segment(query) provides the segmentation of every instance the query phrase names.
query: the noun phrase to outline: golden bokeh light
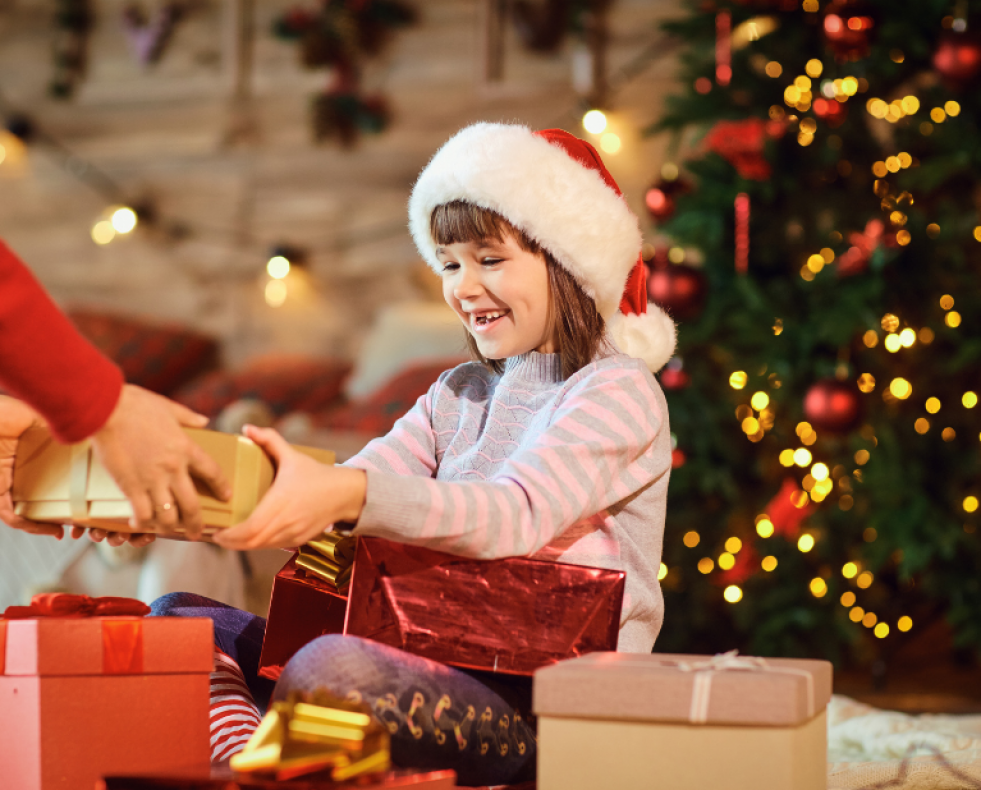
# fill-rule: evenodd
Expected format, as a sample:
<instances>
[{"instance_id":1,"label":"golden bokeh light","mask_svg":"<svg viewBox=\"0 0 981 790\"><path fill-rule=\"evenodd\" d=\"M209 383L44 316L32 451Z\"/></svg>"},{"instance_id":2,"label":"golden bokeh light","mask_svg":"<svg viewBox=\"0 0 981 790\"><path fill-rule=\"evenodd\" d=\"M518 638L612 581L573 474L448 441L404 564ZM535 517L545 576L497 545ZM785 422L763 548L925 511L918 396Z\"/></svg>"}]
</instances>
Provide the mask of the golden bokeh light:
<instances>
[{"instance_id":1,"label":"golden bokeh light","mask_svg":"<svg viewBox=\"0 0 981 790\"><path fill-rule=\"evenodd\" d=\"M949 327L954 328L958 327L961 323L961 315L956 311L952 310L946 314L945 319L945 324Z\"/></svg>"},{"instance_id":2,"label":"golden bokeh light","mask_svg":"<svg viewBox=\"0 0 981 790\"><path fill-rule=\"evenodd\" d=\"M805 73L812 78L816 78L820 77L823 71L823 63L817 59L810 59L805 66Z\"/></svg>"},{"instance_id":3,"label":"golden bokeh light","mask_svg":"<svg viewBox=\"0 0 981 790\"><path fill-rule=\"evenodd\" d=\"M863 336L863 343L869 348L874 348L878 343L878 333L874 330L867 330Z\"/></svg>"},{"instance_id":4,"label":"golden bokeh light","mask_svg":"<svg viewBox=\"0 0 981 790\"><path fill-rule=\"evenodd\" d=\"M662 562L659 569L658 576L658 581L663 580L667 576L669 571L667 565Z\"/></svg>"},{"instance_id":5,"label":"golden bokeh light","mask_svg":"<svg viewBox=\"0 0 981 790\"><path fill-rule=\"evenodd\" d=\"M769 405L770 400L767 393L761 391L754 393L751 399L751 406L758 411L761 411Z\"/></svg>"},{"instance_id":6,"label":"golden bokeh light","mask_svg":"<svg viewBox=\"0 0 981 790\"><path fill-rule=\"evenodd\" d=\"M840 601L841 605L847 608L851 607L855 604L856 600L856 596L854 592L850 591L847 591L841 595Z\"/></svg>"},{"instance_id":7,"label":"golden bokeh light","mask_svg":"<svg viewBox=\"0 0 981 790\"><path fill-rule=\"evenodd\" d=\"M857 379L857 385L860 391L864 393L869 393L875 390L875 379L873 375L869 373L864 373Z\"/></svg>"},{"instance_id":8,"label":"golden bokeh light","mask_svg":"<svg viewBox=\"0 0 981 790\"><path fill-rule=\"evenodd\" d=\"M978 498L972 495L965 498L962 504L964 510L968 513L973 513L977 511L979 503Z\"/></svg>"},{"instance_id":9,"label":"golden bokeh light","mask_svg":"<svg viewBox=\"0 0 981 790\"><path fill-rule=\"evenodd\" d=\"M946 311L952 309L955 303L954 298L950 295L944 295L940 298L939 303L942 309Z\"/></svg>"},{"instance_id":10,"label":"golden bokeh light","mask_svg":"<svg viewBox=\"0 0 981 790\"><path fill-rule=\"evenodd\" d=\"M843 566L842 570L842 574L845 578L850 579L854 578L858 573L858 567L856 563L852 562L848 562Z\"/></svg>"},{"instance_id":11,"label":"golden bokeh light","mask_svg":"<svg viewBox=\"0 0 981 790\"><path fill-rule=\"evenodd\" d=\"M906 327L898 335L901 345L906 348L912 347L916 341L916 333L912 328Z\"/></svg>"},{"instance_id":12,"label":"golden bokeh light","mask_svg":"<svg viewBox=\"0 0 981 790\"><path fill-rule=\"evenodd\" d=\"M777 558L771 555L768 555L761 560L761 567L763 571L767 572L771 572L776 569L778 563Z\"/></svg>"},{"instance_id":13,"label":"golden bokeh light","mask_svg":"<svg viewBox=\"0 0 981 790\"><path fill-rule=\"evenodd\" d=\"M756 527L757 533L763 538L769 538L774 534L775 528L772 522L769 519L765 518L757 522Z\"/></svg>"},{"instance_id":14,"label":"golden bokeh light","mask_svg":"<svg viewBox=\"0 0 981 790\"><path fill-rule=\"evenodd\" d=\"M862 589L866 589L871 586L874 577L870 571L864 571L856 578L856 584Z\"/></svg>"},{"instance_id":15,"label":"golden bokeh light","mask_svg":"<svg viewBox=\"0 0 981 790\"><path fill-rule=\"evenodd\" d=\"M735 557L731 554L727 552L724 552L719 556L718 563L719 568L723 570L730 570L735 564Z\"/></svg>"},{"instance_id":16,"label":"golden bokeh light","mask_svg":"<svg viewBox=\"0 0 981 790\"><path fill-rule=\"evenodd\" d=\"M725 543L726 551L732 554L738 553L742 547L742 541L737 537L730 537Z\"/></svg>"},{"instance_id":17,"label":"golden bokeh light","mask_svg":"<svg viewBox=\"0 0 981 790\"><path fill-rule=\"evenodd\" d=\"M723 598L730 603L737 603L742 599L743 595L741 588L736 585L730 585L724 589Z\"/></svg>"},{"instance_id":18,"label":"golden bokeh light","mask_svg":"<svg viewBox=\"0 0 981 790\"><path fill-rule=\"evenodd\" d=\"M854 622L858 622L861 621L865 614L864 609L861 607L856 606L850 610L849 615L849 619Z\"/></svg>"},{"instance_id":19,"label":"golden bokeh light","mask_svg":"<svg viewBox=\"0 0 981 790\"><path fill-rule=\"evenodd\" d=\"M809 450L803 448L799 448L794 451L794 461L799 467L803 468L809 465L812 460L812 455Z\"/></svg>"},{"instance_id":20,"label":"golden bokeh light","mask_svg":"<svg viewBox=\"0 0 981 790\"><path fill-rule=\"evenodd\" d=\"M914 424L914 429L917 433L922 435L927 433L930 428L930 422L925 418L920 417L916 420Z\"/></svg>"},{"instance_id":21,"label":"golden bokeh light","mask_svg":"<svg viewBox=\"0 0 981 790\"><path fill-rule=\"evenodd\" d=\"M582 124L586 131L592 134L600 134L607 128L607 119L605 114L601 110L594 109L585 113L582 120Z\"/></svg>"},{"instance_id":22,"label":"golden bokeh light","mask_svg":"<svg viewBox=\"0 0 981 790\"><path fill-rule=\"evenodd\" d=\"M277 279L272 279L265 285L264 297L267 304L271 307L276 308L280 307L285 303L288 293L288 289L286 284L283 280Z\"/></svg>"},{"instance_id":23,"label":"golden bokeh light","mask_svg":"<svg viewBox=\"0 0 981 790\"><path fill-rule=\"evenodd\" d=\"M694 531L689 531L684 535L683 540L684 545L689 548L694 548L700 543L700 536L698 532Z\"/></svg>"},{"instance_id":24,"label":"golden bokeh light","mask_svg":"<svg viewBox=\"0 0 981 790\"><path fill-rule=\"evenodd\" d=\"M714 562L711 558L705 557L699 561L697 566L698 570L703 574L707 574L711 573L715 566Z\"/></svg>"},{"instance_id":25,"label":"golden bokeh light","mask_svg":"<svg viewBox=\"0 0 981 790\"><path fill-rule=\"evenodd\" d=\"M870 458L870 454L868 450L862 449L854 453L854 459L857 464L861 466L867 463Z\"/></svg>"},{"instance_id":26,"label":"golden bokeh light","mask_svg":"<svg viewBox=\"0 0 981 790\"><path fill-rule=\"evenodd\" d=\"M814 480L819 482L827 480L830 475L830 471L827 465L819 462L813 465L810 473Z\"/></svg>"},{"instance_id":27,"label":"golden bokeh light","mask_svg":"<svg viewBox=\"0 0 981 790\"><path fill-rule=\"evenodd\" d=\"M972 391L966 391L962 397L962 405L966 408L970 409L975 407L978 402L978 397L976 393Z\"/></svg>"},{"instance_id":28,"label":"golden bokeh light","mask_svg":"<svg viewBox=\"0 0 981 790\"><path fill-rule=\"evenodd\" d=\"M867 612L861 621L863 626L870 628L874 627L878 620L877 616L871 612Z\"/></svg>"},{"instance_id":29,"label":"golden bokeh light","mask_svg":"<svg viewBox=\"0 0 981 790\"><path fill-rule=\"evenodd\" d=\"M908 616L903 616L899 618L897 623L897 627L900 631L907 632L912 629L913 623L912 619Z\"/></svg>"},{"instance_id":30,"label":"golden bokeh light","mask_svg":"<svg viewBox=\"0 0 981 790\"><path fill-rule=\"evenodd\" d=\"M887 313L880 319L880 325L883 330L887 332L894 332L900 327L900 320L895 314Z\"/></svg>"},{"instance_id":31,"label":"golden bokeh light","mask_svg":"<svg viewBox=\"0 0 981 790\"><path fill-rule=\"evenodd\" d=\"M816 597L819 598L824 597L828 591L828 586L824 579L817 577L812 579L809 585L810 592Z\"/></svg>"},{"instance_id":32,"label":"golden bokeh light","mask_svg":"<svg viewBox=\"0 0 981 790\"><path fill-rule=\"evenodd\" d=\"M886 336L884 341L884 345L887 351L894 353L898 352L902 346L899 335L891 333Z\"/></svg>"},{"instance_id":33,"label":"golden bokeh light","mask_svg":"<svg viewBox=\"0 0 981 790\"><path fill-rule=\"evenodd\" d=\"M284 279L289 273L291 266L287 258L281 255L277 255L269 259L266 266L266 270L269 276L274 279Z\"/></svg>"},{"instance_id":34,"label":"golden bokeh light","mask_svg":"<svg viewBox=\"0 0 981 790\"><path fill-rule=\"evenodd\" d=\"M799 551L806 553L810 551L814 548L815 542L813 535L806 533L801 535L798 541L797 546Z\"/></svg>"},{"instance_id":35,"label":"golden bokeh light","mask_svg":"<svg viewBox=\"0 0 981 790\"><path fill-rule=\"evenodd\" d=\"M901 400L908 399L912 393L912 385L905 379L901 377L897 377L890 382L889 390L893 396Z\"/></svg>"},{"instance_id":36,"label":"golden bokeh light","mask_svg":"<svg viewBox=\"0 0 981 790\"><path fill-rule=\"evenodd\" d=\"M91 237L96 244L105 245L111 242L116 237L116 232L112 225L111 221L107 220L101 220L94 225L91 231Z\"/></svg>"},{"instance_id":37,"label":"golden bokeh light","mask_svg":"<svg viewBox=\"0 0 981 790\"><path fill-rule=\"evenodd\" d=\"M880 622L875 626L874 631L874 635L878 638L884 638L888 635L890 630L888 625L884 622Z\"/></svg>"},{"instance_id":38,"label":"golden bokeh light","mask_svg":"<svg viewBox=\"0 0 981 790\"><path fill-rule=\"evenodd\" d=\"M605 132L600 139L600 147L604 152L612 155L618 153L622 146L621 138L616 134L612 132Z\"/></svg>"},{"instance_id":39,"label":"golden bokeh light","mask_svg":"<svg viewBox=\"0 0 981 790\"><path fill-rule=\"evenodd\" d=\"M928 413L932 414L936 414L941 408L941 403L939 399L935 397L929 397L925 403L925 408Z\"/></svg>"},{"instance_id":40,"label":"golden bokeh light","mask_svg":"<svg viewBox=\"0 0 981 790\"><path fill-rule=\"evenodd\" d=\"M730 376L729 383L732 388L739 391L745 387L748 381L748 374L744 371L735 371Z\"/></svg>"}]
</instances>

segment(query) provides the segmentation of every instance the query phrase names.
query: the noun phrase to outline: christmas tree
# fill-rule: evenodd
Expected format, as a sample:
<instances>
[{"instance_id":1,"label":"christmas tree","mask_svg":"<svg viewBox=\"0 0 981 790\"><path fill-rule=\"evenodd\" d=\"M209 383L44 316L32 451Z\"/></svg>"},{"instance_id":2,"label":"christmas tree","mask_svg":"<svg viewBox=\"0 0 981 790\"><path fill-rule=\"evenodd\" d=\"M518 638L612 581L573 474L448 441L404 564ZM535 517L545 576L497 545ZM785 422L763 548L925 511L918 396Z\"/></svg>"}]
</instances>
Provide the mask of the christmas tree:
<instances>
[{"instance_id":1,"label":"christmas tree","mask_svg":"<svg viewBox=\"0 0 981 790\"><path fill-rule=\"evenodd\" d=\"M657 649L707 652L734 647L759 655L802 655L863 662L888 656L939 617L950 623L956 646L981 649L981 536L977 531L981 488L981 289L981 202L978 121L981 116L981 2L936 0L691 0L687 16L664 27L687 44L681 57L681 88L650 133L674 135L694 152L682 162L666 164L645 197L659 235L670 243L651 253L650 294L680 320L678 355L662 373L676 445L662 573L667 616Z\"/></svg>"}]
</instances>

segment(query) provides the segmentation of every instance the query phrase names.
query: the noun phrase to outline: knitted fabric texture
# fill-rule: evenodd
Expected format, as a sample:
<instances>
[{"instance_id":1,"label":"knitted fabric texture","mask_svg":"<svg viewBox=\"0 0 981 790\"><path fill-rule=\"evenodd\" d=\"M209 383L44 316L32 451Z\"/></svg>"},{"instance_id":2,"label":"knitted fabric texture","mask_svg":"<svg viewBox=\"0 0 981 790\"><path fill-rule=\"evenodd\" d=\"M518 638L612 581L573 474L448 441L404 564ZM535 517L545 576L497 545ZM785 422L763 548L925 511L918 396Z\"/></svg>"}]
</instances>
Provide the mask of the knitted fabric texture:
<instances>
[{"instance_id":1,"label":"knitted fabric texture","mask_svg":"<svg viewBox=\"0 0 981 790\"><path fill-rule=\"evenodd\" d=\"M460 555L486 559L521 556L627 571L627 578L618 650L649 653L662 622L663 603L658 580L671 453L666 403L659 387L642 362L619 353L597 360L563 381L559 355L533 352L508 359L504 375L498 377L479 364L467 363L445 373L384 438L374 440L346 465L368 470L367 500L355 533L382 537Z\"/></svg>"}]
</instances>

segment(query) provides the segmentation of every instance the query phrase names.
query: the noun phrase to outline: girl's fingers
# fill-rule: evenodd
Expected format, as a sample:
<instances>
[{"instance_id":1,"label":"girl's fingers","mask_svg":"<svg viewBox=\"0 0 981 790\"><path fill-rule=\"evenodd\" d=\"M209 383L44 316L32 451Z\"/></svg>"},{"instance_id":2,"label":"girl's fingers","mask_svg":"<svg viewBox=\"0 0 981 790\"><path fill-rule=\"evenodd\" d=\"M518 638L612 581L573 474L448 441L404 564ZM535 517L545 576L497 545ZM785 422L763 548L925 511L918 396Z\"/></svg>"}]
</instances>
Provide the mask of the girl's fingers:
<instances>
[{"instance_id":1,"label":"girl's fingers","mask_svg":"<svg viewBox=\"0 0 981 790\"><path fill-rule=\"evenodd\" d=\"M270 428L260 428L250 425L243 426L243 432L246 436L257 444L271 456L276 463L277 469L283 459L292 449L289 444L278 432Z\"/></svg>"}]
</instances>

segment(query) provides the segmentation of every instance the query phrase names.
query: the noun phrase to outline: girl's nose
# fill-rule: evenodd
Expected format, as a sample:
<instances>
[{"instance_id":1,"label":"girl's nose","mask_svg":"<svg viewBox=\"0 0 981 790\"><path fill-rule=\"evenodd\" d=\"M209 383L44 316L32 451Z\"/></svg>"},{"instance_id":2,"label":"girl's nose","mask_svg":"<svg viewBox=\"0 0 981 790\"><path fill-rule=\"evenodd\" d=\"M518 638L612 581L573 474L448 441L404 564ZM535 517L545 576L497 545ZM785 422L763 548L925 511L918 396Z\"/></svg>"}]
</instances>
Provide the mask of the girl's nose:
<instances>
[{"instance_id":1,"label":"girl's nose","mask_svg":"<svg viewBox=\"0 0 981 790\"><path fill-rule=\"evenodd\" d=\"M458 300L464 301L479 294L481 290L481 284L478 272L467 266L462 266L454 291L454 294Z\"/></svg>"}]
</instances>

